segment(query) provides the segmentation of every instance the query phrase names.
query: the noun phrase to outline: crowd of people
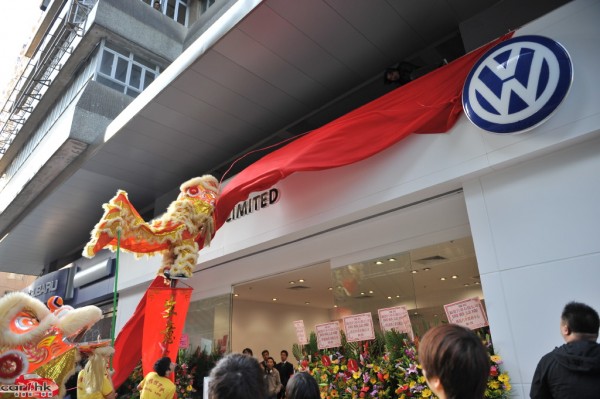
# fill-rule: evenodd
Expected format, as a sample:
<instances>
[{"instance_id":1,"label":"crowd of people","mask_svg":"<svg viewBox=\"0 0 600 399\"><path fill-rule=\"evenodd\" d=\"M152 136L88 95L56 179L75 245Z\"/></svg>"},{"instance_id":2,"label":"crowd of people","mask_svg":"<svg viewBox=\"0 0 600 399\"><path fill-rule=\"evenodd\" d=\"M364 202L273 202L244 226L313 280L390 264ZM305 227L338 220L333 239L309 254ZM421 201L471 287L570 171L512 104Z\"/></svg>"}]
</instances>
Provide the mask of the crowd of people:
<instances>
[{"instance_id":1,"label":"crowd of people","mask_svg":"<svg viewBox=\"0 0 600 399\"><path fill-rule=\"evenodd\" d=\"M598 313L588 305L571 301L565 306L561 315L560 331L566 343L541 358L537 366L531 386L530 397L534 399L588 399L600 397L600 346L597 342L600 325ZM440 399L483 399L489 374L489 353L479 337L471 330L455 324L442 324L428 330L421 340L418 353L424 377L432 392ZM321 399L319 387L314 377L308 372L296 372L292 364L288 362L288 353L285 349L280 352L281 362L277 363L267 350L262 351L262 362L257 361L249 347L242 352L230 354L220 359L211 372L208 393L209 399ZM107 362L113 348L97 348L77 377L77 398L82 399L115 399L115 393L107 373ZM154 363L154 371L147 374L139 384L140 399L176 399L176 388L170 377L176 366L169 357L163 357Z\"/></svg>"}]
</instances>

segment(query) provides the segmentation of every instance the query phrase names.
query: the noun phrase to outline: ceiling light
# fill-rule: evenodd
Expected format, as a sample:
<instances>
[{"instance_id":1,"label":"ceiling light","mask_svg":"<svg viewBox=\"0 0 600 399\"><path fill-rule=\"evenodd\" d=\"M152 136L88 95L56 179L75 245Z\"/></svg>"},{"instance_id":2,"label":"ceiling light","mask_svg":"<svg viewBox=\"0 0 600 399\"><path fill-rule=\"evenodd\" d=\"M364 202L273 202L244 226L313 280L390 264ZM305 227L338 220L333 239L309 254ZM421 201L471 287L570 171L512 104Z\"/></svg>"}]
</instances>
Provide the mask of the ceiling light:
<instances>
[{"instance_id":1,"label":"ceiling light","mask_svg":"<svg viewBox=\"0 0 600 399\"><path fill-rule=\"evenodd\" d=\"M452 279L456 279L459 277L456 275L452 275Z\"/></svg>"},{"instance_id":2,"label":"ceiling light","mask_svg":"<svg viewBox=\"0 0 600 399\"><path fill-rule=\"evenodd\" d=\"M397 261L396 260L395 258L389 258L388 261L393 262Z\"/></svg>"},{"instance_id":3,"label":"ceiling light","mask_svg":"<svg viewBox=\"0 0 600 399\"><path fill-rule=\"evenodd\" d=\"M464 286L469 286L469 284L467 283L465 283Z\"/></svg>"},{"instance_id":4,"label":"ceiling light","mask_svg":"<svg viewBox=\"0 0 600 399\"><path fill-rule=\"evenodd\" d=\"M428 266L427 268L422 269L425 271L430 271L431 270Z\"/></svg>"},{"instance_id":5,"label":"ceiling light","mask_svg":"<svg viewBox=\"0 0 600 399\"><path fill-rule=\"evenodd\" d=\"M412 270L411 272L412 274L416 274L419 272L416 270Z\"/></svg>"},{"instance_id":6,"label":"ceiling light","mask_svg":"<svg viewBox=\"0 0 600 399\"><path fill-rule=\"evenodd\" d=\"M306 280L302 279L297 280L301 283L306 282L304 281Z\"/></svg>"},{"instance_id":7,"label":"ceiling light","mask_svg":"<svg viewBox=\"0 0 600 399\"><path fill-rule=\"evenodd\" d=\"M365 295L365 293L363 292L359 293L362 295Z\"/></svg>"},{"instance_id":8,"label":"ceiling light","mask_svg":"<svg viewBox=\"0 0 600 399\"><path fill-rule=\"evenodd\" d=\"M414 315L418 315L418 312L414 312Z\"/></svg>"},{"instance_id":9,"label":"ceiling light","mask_svg":"<svg viewBox=\"0 0 600 399\"><path fill-rule=\"evenodd\" d=\"M440 279L441 281L445 281L447 279L445 277L441 277Z\"/></svg>"},{"instance_id":10,"label":"ceiling light","mask_svg":"<svg viewBox=\"0 0 600 399\"><path fill-rule=\"evenodd\" d=\"M333 290L333 287L328 287L329 292L330 291Z\"/></svg>"},{"instance_id":11,"label":"ceiling light","mask_svg":"<svg viewBox=\"0 0 600 399\"><path fill-rule=\"evenodd\" d=\"M387 299L392 299L392 297L390 296L388 296Z\"/></svg>"},{"instance_id":12,"label":"ceiling light","mask_svg":"<svg viewBox=\"0 0 600 399\"><path fill-rule=\"evenodd\" d=\"M272 301L277 301L277 298L273 298Z\"/></svg>"},{"instance_id":13,"label":"ceiling light","mask_svg":"<svg viewBox=\"0 0 600 399\"><path fill-rule=\"evenodd\" d=\"M376 261L375 264L377 265L381 265L384 263L381 261Z\"/></svg>"},{"instance_id":14,"label":"ceiling light","mask_svg":"<svg viewBox=\"0 0 600 399\"><path fill-rule=\"evenodd\" d=\"M307 305L311 303L308 301L305 302L306 306Z\"/></svg>"},{"instance_id":15,"label":"ceiling light","mask_svg":"<svg viewBox=\"0 0 600 399\"><path fill-rule=\"evenodd\" d=\"M436 314L434 314L434 317L438 317L438 315Z\"/></svg>"},{"instance_id":16,"label":"ceiling light","mask_svg":"<svg viewBox=\"0 0 600 399\"><path fill-rule=\"evenodd\" d=\"M478 285L481 283L478 281L476 281L475 284Z\"/></svg>"},{"instance_id":17,"label":"ceiling light","mask_svg":"<svg viewBox=\"0 0 600 399\"><path fill-rule=\"evenodd\" d=\"M339 305L334 305L334 308L337 308L338 306Z\"/></svg>"},{"instance_id":18,"label":"ceiling light","mask_svg":"<svg viewBox=\"0 0 600 399\"><path fill-rule=\"evenodd\" d=\"M295 284L295 282L293 281L289 281L290 286L291 285Z\"/></svg>"},{"instance_id":19,"label":"ceiling light","mask_svg":"<svg viewBox=\"0 0 600 399\"><path fill-rule=\"evenodd\" d=\"M235 295L234 293L234 297L238 297L240 295L236 293Z\"/></svg>"},{"instance_id":20,"label":"ceiling light","mask_svg":"<svg viewBox=\"0 0 600 399\"><path fill-rule=\"evenodd\" d=\"M400 296L398 295L396 295L396 298L400 298Z\"/></svg>"}]
</instances>

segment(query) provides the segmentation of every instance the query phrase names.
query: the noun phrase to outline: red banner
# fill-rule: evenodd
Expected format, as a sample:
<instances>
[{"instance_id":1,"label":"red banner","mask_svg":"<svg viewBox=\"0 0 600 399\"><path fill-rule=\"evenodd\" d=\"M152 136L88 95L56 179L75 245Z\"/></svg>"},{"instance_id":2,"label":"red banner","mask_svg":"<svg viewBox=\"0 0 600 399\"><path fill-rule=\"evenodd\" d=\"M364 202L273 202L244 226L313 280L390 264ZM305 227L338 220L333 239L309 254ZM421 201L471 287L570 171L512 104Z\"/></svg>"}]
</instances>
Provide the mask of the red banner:
<instances>
[{"instance_id":1,"label":"red banner","mask_svg":"<svg viewBox=\"0 0 600 399\"><path fill-rule=\"evenodd\" d=\"M150 287L147 294L142 343L142 363L144 375L153 370L154 362L164 356L169 356L172 361L176 361L179 345L192 293L192 288L186 288Z\"/></svg>"}]
</instances>

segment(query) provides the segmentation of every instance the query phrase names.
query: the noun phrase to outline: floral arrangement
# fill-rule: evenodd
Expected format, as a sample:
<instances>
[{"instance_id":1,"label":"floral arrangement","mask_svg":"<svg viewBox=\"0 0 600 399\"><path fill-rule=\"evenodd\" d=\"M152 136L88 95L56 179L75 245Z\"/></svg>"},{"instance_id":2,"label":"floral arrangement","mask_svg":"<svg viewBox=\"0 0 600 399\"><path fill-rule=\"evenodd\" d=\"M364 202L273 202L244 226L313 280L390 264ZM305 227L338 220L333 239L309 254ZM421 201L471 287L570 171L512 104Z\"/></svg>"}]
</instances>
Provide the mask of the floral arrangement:
<instances>
[{"instance_id":1,"label":"floral arrangement","mask_svg":"<svg viewBox=\"0 0 600 399\"><path fill-rule=\"evenodd\" d=\"M308 344L303 347L295 344L293 352L299 363L298 369L312 374L320 385L321 399L388 398L437 398L427 385L417 358L418 342L411 342L405 334L393 331L377 336L375 340L349 344L342 333L342 347L332 350L317 350L316 335L312 332ZM508 375L501 371L501 358L493 354L490 358L490 375L485 397L493 399L507 399L511 388Z\"/></svg>"}]
</instances>

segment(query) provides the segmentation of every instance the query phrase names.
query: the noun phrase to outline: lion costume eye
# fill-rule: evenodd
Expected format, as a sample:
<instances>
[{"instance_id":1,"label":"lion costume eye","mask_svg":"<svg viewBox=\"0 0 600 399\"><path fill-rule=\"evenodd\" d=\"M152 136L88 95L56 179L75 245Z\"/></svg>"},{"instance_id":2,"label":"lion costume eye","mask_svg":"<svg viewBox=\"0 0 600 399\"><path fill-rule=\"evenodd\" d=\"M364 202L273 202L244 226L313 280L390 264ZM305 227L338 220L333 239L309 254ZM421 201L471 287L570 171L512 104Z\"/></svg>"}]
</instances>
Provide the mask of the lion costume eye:
<instances>
[{"instance_id":1,"label":"lion costume eye","mask_svg":"<svg viewBox=\"0 0 600 399\"><path fill-rule=\"evenodd\" d=\"M15 318L13 323L17 330L24 331L29 331L38 326L38 321L28 314L21 311Z\"/></svg>"},{"instance_id":2,"label":"lion costume eye","mask_svg":"<svg viewBox=\"0 0 600 399\"><path fill-rule=\"evenodd\" d=\"M200 191L198 187L191 187L186 190L188 195L192 197L197 197L200 193Z\"/></svg>"}]
</instances>

